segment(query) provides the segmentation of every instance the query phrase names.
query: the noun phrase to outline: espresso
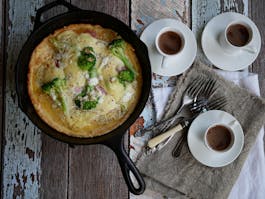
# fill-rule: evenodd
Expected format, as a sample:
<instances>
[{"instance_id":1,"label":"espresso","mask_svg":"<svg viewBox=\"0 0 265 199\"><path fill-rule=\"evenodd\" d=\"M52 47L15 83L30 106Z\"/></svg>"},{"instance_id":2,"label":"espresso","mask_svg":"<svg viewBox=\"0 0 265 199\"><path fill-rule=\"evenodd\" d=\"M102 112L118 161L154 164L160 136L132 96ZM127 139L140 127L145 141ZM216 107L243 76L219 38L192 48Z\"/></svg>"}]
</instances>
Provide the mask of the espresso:
<instances>
[{"instance_id":1,"label":"espresso","mask_svg":"<svg viewBox=\"0 0 265 199\"><path fill-rule=\"evenodd\" d=\"M211 148L215 150L220 151L224 150L229 147L231 142L232 142L232 137L230 131L230 130L225 127L221 125L216 125L208 130L206 137L208 144Z\"/></svg>"},{"instance_id":2,"label":"espresso","mask_svg":"<svg viewBox=\"0 0 265 199\"><path fill-rule=\"evenodd\" d=\"M226 33L227 34L227 38L230 43L235 46L240 47L241 47L247 44L250 38L250 34L248 29L243 25L239 24L235 24L230 26L229 26Z\"/></svg>"},{"instance_id":3,"label":"espresso","mask_svg":"<svg viewBox=\"0 0 265 199\"><path fill-rule=\"evenodd\" d=\"M182 40L180 36L180 35L175 32L171 31L167 31L160 35L158 42L159 47L163 53L164 52L165 54L172 55L177 53L181 50L182 46Z\"/></svg>"}]
</instances>

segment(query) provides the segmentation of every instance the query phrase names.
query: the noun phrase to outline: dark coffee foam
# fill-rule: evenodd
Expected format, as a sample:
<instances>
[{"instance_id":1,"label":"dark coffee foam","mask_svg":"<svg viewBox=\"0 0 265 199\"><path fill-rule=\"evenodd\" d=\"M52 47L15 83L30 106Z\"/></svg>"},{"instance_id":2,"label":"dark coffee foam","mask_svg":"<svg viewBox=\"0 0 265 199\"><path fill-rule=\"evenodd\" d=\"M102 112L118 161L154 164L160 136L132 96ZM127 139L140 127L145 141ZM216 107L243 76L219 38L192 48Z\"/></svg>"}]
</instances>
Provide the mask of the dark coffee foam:
<instances>
[{"instance_id":1,"label":"dark coffee foam","mask_svg":"<svg viewBox=\"0 0 265 199\"><path fill-rule=\"evenodd\" d=\"M181 49L182 45L182 41L180 35L175 32L171 31L167 31L167 32L162 33L159 38L158 43L159 47L161 50L163 52L170 55L178 53Z\"/></svg>"},{"instance_id":2,"label":"dark coffee foam","mask_svg":"<svg viewBox=\"0 0 265 199\"><path fill-rule=\"evenodd\" d=\"M240 24L235 24L230 26L229 26L226 33L228 41L233 45L236 46L241 47L247 44L250 38L250 34L248 30L244 25Z\"/></svg>"},{"instance_id":3,"label":"dark coffee foam","mask_svg":"<svg viewBox=\"0 0 265 199\"><path fill-rule=\"evenodd\" d=\"M226 150L224 149L228 148L232 140L232 137L230 131L225 126L219 125L217 125L209 129L207 134L206 137L208 144L212 149L219 151Z\"/></svg>"}]
</instances>

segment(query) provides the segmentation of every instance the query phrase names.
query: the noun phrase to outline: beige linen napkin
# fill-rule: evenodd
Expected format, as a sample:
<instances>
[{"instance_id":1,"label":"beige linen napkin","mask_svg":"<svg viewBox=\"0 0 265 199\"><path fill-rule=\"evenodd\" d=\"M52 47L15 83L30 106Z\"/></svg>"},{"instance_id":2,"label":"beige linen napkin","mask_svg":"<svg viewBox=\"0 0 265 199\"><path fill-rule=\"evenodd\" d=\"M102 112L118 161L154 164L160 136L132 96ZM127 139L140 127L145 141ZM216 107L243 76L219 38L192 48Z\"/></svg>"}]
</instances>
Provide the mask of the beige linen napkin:
<instances>
[{"instance_id":1,"label":"beige linen napkin","mask_svg":"<svg viewBox=\"0 0 265 199\"><path fill-rule=\"evenodd\" d=\"M171 153L180 135L180 134L175 135L173 139L162 149L150 155L143 154L141 158L137 161L137 166L143 175L145 179L148 188L169 197L184 198L227 198L230 191L238 176L250 149L254 143L260 129L264 123L265 119L265 102L260 98L249 93L245 90L232 83L227 81L220 77L212 70L202 64L197 62L181 77L178 80L176 88L172 93L163 116L163 120L171 117L179 107L183 92L189 83L199 76L211 77L217 79L219 86L215 95L225 95L229 101L229 105L225 110L235 116L241 124L245 135L245 142L243 150L239 157L230 165L220 168L211 168L203 165L196 161L190 153L186 144L179 158L173 158Z\"/></svg>"}]
</instances>

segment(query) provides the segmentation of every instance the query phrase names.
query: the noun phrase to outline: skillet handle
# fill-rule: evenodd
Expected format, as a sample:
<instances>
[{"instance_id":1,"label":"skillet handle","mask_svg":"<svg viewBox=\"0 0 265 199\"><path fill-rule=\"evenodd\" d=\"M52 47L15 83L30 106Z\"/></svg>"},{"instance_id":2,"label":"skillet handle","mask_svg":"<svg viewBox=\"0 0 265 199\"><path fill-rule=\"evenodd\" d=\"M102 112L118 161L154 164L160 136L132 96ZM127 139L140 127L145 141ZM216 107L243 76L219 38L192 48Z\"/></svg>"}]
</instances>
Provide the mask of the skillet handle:
<instances>
[{"instance_id":1,"label":"skillet handle","mask_svg":"<svg viewBox=\"0 0 265 199\"><path fill-rule=\"evenodd\" d=\"M34 29L32 30L35 30L43 24L43 22L41 22L41 15L45 12L49 10L54 7L58 6L62 5L60 6L66 6L64 7L68 8L68 12L76 11L77 10L81 10L81 9L69 3L64 0L57 0L55 1L54 1L42 7L37 10L35 19L34 24Z\"/></svg>"},{"instance_id":2,"label":"skillet handle","mask_svg":"<svg viewBox=\"0 0 265 199\"><path fill-rule=\"evenodd\" d=\"M145 190L145 183L141 175L136 167L130 158L125 150L123 142L124 141L123 136L116 137L107 143L104 144L106 145L112 149L115 153L117 157L126 183L130 192L136 195L138 195L142 194ZM130 173L131 171L137 181L138 185L138 188L135 187L132 181L130 175Z\"/></svg>"}]
</instances>

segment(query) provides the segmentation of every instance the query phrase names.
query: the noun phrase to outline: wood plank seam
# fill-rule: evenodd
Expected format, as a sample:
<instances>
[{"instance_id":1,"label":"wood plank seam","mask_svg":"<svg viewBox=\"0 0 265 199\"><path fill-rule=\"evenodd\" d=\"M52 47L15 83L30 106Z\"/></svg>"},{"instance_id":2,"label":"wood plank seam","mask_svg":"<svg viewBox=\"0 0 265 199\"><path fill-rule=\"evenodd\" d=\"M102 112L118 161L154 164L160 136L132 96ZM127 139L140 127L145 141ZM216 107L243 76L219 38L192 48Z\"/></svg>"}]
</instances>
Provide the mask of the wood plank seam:
<instances>
[{"instance_id":1,"label":"wood plank seam","mask_svg":"<svg viewBox=\"0 0 265 199\"><path fill-rule=\"evenodd\" d=\"M6 50L5 52L6 46L6 36L5 38L6 32L6 0L2 0L2 11L1 32L1 58L2 60L1 67L3 67L1 77L3 87L1 88L2 90L2 105L1 103L2 109L2 114L5 112L5 94L4 96L5 90L5 75L4 77L6 66L5 68L6 58ZM4 169L3 160L3 154L5 142L4 139L4 128L5 130L4 122L5 124L4 119L5 119L2 115L1 127L1 133L0 137L1 141L0 158L0 163L1 167L0 172L0 188L1 186L0 193L0 197L3 198L3 167Z\"/></svg>"},{"instance_id":2,"label":"wood plank seam","mask_svg":"<svg viewBox=\"0 0 265 199\"><path fill-rule=\"evenodd\" d=\"M70 147L68 147L67 150L67 155L68 159L67 157L68 164L67 169L67 180L66 187L67 185L66 190L66 198L69 199L69 186L70 172L70 168L69 170L70 166Z\"/></svg>"}]
</instances>

